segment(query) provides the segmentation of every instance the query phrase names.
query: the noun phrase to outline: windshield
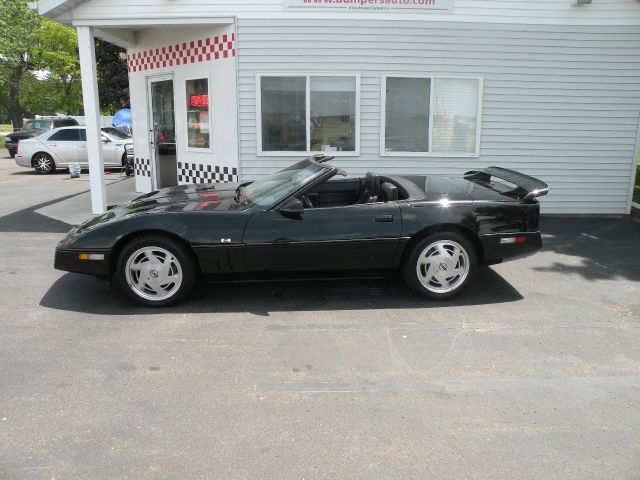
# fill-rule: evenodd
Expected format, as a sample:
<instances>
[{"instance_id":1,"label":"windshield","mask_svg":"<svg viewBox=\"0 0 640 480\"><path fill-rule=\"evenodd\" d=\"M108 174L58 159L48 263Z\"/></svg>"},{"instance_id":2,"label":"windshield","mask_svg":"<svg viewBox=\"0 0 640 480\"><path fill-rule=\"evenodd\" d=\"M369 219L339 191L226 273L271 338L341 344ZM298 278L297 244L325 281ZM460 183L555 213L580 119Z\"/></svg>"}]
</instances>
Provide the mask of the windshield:
<instances>
[{"instance_id":1,"label":"windshield","mask_svg":"<svg viewBox=\"0 0 640 480\"><path fill-rule=\"evenodd\" d=\"M273 174L240 188L238 193L239 199L239 203L243 204L254 205L267 208L290 195L292 193L321 176L323 172L327 171L327 168L313 163L307 159L279 172Z\"/></svg>"},{"instance_id":2,"label":"windshield","mask_svg":"<svg viewBox=\"0 0 640 480\"><path fill-rule=\"evenodd\" d=\"M102 128L102 132L108 136L118 140L128 140L132 138L131 136L115 128L109 128L111 127L107 128Z\"/></svg>"},{"instance_id":3,"label":"windshield","mask_svg":"<svg viewBox=\"0 0 640 480\"><path fill-rule=\"evenodd\" d=\"M50 129L51 127L51 120L29 120L24 124L23 129L27 130L30 129Z\"/></svg>"}]
</instances>

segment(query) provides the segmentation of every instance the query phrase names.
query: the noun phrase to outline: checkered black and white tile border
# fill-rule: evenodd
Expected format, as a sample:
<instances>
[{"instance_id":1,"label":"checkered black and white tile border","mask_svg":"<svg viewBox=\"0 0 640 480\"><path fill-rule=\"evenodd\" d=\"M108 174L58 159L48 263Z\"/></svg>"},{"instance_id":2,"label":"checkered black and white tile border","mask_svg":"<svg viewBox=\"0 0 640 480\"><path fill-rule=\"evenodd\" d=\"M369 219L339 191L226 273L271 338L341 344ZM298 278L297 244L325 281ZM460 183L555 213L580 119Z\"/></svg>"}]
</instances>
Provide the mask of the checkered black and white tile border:
<instances>
[{"instance_id":1,"label":"checkered black and white tile border","mask_svg":"<svg viewBox=\"0 0 640 480\"><path fill-rule=\"evenodd\" d=\"M238 182L238 173L237 168L198 164L194 163L178 162L178 179L179 183L185 183L189 184L198 183L215 183Z\"/></svg>"},{"instance_id":2,"label":"checkered black and white tile border","mask_svg":"<svg viewBox=\"0 0 640 480\"><path fill-rule=\"evenodd\" d=\"M131 73L188 64L231 58L236 56L235 43L235 33L212 37L176 44L139 52L128 55L128 69Z\"/></svg>"},{"instance_id":3,"label":"checkered black and white tile border","mask_svg":"<svg viewBox=\"0 0 640 480\"><path fill-rule=\"evenodd\" d=\"M135 158L134 165L135 175L151 177L151 164L150 159L139 158Z\"/></svg>"}]
</instances>

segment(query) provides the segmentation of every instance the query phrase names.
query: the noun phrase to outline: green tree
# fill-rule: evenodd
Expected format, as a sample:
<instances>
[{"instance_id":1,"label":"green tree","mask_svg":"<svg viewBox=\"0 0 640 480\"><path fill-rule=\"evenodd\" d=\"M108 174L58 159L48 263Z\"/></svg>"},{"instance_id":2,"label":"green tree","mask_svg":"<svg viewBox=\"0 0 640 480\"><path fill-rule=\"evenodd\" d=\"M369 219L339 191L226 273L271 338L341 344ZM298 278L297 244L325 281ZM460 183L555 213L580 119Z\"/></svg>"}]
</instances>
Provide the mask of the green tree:
<instances>
[{"instance_id":1,"label":"green tree","mask_svg":"<svg viewBox=\"0 0 640 480\"><path fill-rule=\"evenodd\" d=\"M96 64L98 79L98 86L100 98L100 105L101 109L104 114L113 115L118 110L129 106L129 87L126 54L126 50L113 44L96 38Z\"/></svg>"},{"instance_id":2,"label":"green tree","mask_svg":"<svg viewBox=\"0 0 640 480\"><path fill-rule=\"evenodd\" d=\"M54 113L62 110L68 113L77 113L81 105L79 79L79 65L77 53L77 38L74 30L63 25L40 16L29 8L25 0L0 0L0 105L6 109L15 130L22 127L25 104L39 113Z\"/></svg>"}]
</instances>

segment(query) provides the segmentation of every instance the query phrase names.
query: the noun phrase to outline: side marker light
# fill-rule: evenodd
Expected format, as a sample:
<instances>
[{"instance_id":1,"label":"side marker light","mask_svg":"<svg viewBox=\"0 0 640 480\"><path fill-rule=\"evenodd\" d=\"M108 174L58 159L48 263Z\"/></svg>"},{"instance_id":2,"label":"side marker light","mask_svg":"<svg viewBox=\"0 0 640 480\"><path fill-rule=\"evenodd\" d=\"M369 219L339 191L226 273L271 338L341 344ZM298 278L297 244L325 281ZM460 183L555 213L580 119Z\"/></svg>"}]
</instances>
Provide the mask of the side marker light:
<instances>
[{"instance_id":1,"label":"side marker light","mask_svg":"<svg viewBox=\"0 0 640 480\"><path fill-rule=\"evenodd\" d=\"M79 260L87 261L88 260L100 261L104 260L104 254L98 254L80 253L78 256Z\"/></svg>"}]
</instances>

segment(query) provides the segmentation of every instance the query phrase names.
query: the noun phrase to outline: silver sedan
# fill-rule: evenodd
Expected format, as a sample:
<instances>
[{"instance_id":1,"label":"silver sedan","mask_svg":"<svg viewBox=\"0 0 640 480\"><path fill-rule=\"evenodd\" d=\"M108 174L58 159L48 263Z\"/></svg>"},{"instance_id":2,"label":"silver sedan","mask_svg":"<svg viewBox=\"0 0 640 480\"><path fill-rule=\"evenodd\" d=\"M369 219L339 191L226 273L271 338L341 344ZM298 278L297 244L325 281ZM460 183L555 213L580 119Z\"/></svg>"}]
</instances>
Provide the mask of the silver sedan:
<instances>
[{"instance_id":1,"label":"silver sedan","mask_svg":"<svg viewBox=\"0 0 640 480\"><path fill-rule=\"evenodd\" d=\"M16 163L20 166L32 168L39 174L52 174L59 168L68 168L69 164L79 164L81 168L88 168L88 154L86 138L86 131L84 127L63 127L48 131L42 134L19 142L15 159ZM114 128L102 128L102 140L104 163L105 168L124 167L127 158L133 158L133 141L132 137Z\"/></svg>"}]
</instances>

